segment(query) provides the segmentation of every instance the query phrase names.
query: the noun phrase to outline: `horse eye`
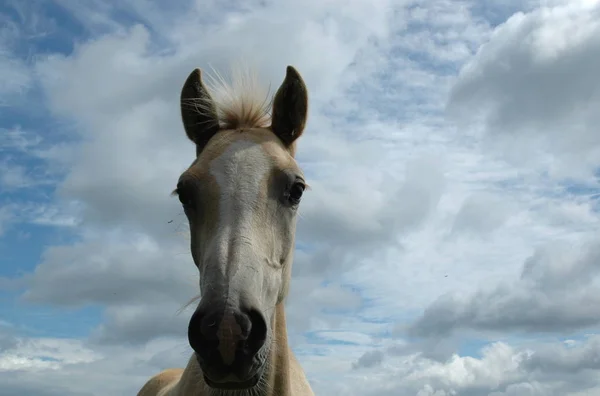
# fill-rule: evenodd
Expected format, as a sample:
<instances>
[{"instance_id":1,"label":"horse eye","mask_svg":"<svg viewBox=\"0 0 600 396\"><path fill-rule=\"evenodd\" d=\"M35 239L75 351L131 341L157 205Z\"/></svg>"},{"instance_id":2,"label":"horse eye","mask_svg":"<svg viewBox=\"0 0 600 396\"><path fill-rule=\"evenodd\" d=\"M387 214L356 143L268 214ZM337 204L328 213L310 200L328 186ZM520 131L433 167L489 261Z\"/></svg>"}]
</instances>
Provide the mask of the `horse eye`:
<instances>
[{"instance_id":1,"label":"horse eye","mask_svg":"<svg viewBox=\"0 0 600 396\"><path fill-rule=\"evenodd\" d=\"M176 191L179 199L181 203L185 209L193 208L193 194L191 190L188 185L185 184L180 182L181 183L178 183Z\"/></svg>"},{"instance_id":2,"label":"horse eye","mask_svg":"<svg viewBox=\"0 0 600 396\"><path fill-rule=\"evenodd\" d=\"M302 197L303 193L305 189L305 185L304 184L300 182L295 182L290 189L288 194L288 198L291 204L296 205L299 203Z\"/></svg>"}]
</instances>

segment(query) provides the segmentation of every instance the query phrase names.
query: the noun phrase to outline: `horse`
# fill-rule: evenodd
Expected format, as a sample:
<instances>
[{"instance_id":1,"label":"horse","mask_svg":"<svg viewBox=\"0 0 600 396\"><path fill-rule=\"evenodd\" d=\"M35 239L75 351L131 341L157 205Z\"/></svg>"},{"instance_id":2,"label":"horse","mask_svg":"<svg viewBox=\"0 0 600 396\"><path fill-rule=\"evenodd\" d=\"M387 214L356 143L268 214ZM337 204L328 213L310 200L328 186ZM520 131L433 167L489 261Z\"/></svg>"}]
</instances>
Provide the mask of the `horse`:
<instances>
[{"instance_id":1,"label":"horse","mask_svg":"<svg viewBox=\"0 0 600 396\"><path fill-rule=\"evenodd\" d=\"M178 197L189 223L191 256L199 274L199 301L189 321L187 337L193 352L185 368L166 369L150 378L138 392L138 396L315 396L307 378L288 343L284 304L290 285L298 208L307 186L303 173L295 159L297 139L304 133L308 112L308 92L303 78L293 66L287 66L284 79L272 98L260 96L256 78L243 73L237 84L226 83L223 78L204 81L201 69L195 68L184 82L180 96L181 117L187 138L196 145L196 158L180 176L173 194Z\"/></svg>"}]
</instances>

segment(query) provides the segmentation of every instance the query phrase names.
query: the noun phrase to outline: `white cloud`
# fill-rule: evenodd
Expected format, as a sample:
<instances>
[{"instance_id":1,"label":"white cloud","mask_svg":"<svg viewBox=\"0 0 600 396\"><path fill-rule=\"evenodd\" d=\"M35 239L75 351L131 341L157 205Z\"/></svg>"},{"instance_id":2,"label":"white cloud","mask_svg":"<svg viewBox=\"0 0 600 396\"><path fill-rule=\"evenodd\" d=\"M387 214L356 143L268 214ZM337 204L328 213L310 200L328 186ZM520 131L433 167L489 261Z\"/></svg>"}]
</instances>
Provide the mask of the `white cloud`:
<instances>
[{"instance_id":1,"label":"white cloud","mask_svg":"<svg viewBox=\"0 0 600 396\"><path fill-rule=\"evenodd\" d=\"M241 56L249 57L273 88L281 81L287 63L299 68L311 93L310 123L299 145L299 160L312 186L302 203L294 275L288 307L290 339L318 394L376 395L574 395L597 388L594 337L573 346L531 344L527 348L510 341L513 330L574 330L593 325L597 293L594 247L589 255L560 247L590 239L600 223L594 196L572 193L540 170L551 172L572 175L597 163L592 104L595 98L596 7L569 2L542 9L535 4L503 3L502 8L455 1L310 2L250 2L225 8L220 2L193 2L188 9L137 1L119 3L60 1L60 5L85 25L93 39L79 42L71 55L52 54L37 58L33 73L24 68L27 78L40 84L50 113L62 122L71 140L56 145L41 133L14 128L0 135L0 149L22 152L44 161L59 180L55 201L35 206L27 203L1 211L11 222L13 217L38 224L67 226L78 236L75 243L49 246L34 271L17 280L0 279L4 288L16 283L25 288L22 303L42 302L61 307L91 304L103 307L103 322L85 339L70 340L0 337L0 381L13 394L65 395L134 394L148 377L163 367L183 366L190 353L184 335L190 312L177 313L197 292L197 272L190 259L185 220L177 200L169 196L179 174L193 160L193 146L186 139L179 120L178 95L183 80L194 67L225 69ZM468 126L464 130L446 122L442 115L446 101L460 127L484 108L484 130L493 136L518 135L516 157L532 159L537 168L525 161L507 162ZM504 340L483 348L480 358L456 354L460 341L451 331L459 329ZM499 26L487 19L521 8L525 9ZM406 330L437 335L431 340L403 339ZM145 25L124 26L113 14L141 19ZM552 138L550 145L525 145L541 136Z\"/></svg>"},{"instance_id":2,"label":"white cloud","mask_svg":"<svg viewBox=\"0 0 600 396\"><path fill-rule=\"evenodd\" d=\"M509 157L520 162L544 160L542 165L557 177L574 176L587 178L596 165L600 147L596 126L599 122L596 109L600 102L600 87L595 76L597 63L600 56L600 24L598 20L600 9L597 2L571 1L560 2L551 7L544 6L527 13L516 13L504 23L496 28L490 39L464 67L449 96L449 110L461 124L472 121L481 121L486 132L501 138ZM532 153L530 147L541 148Z\"/></svg>"},{"instance_id":3,"label":"white cloud","mask_svg":"<svg viewBox=\"0 0 600 396\"><path fill-rule=\"evenodd\" d=\"M10 348L5 349L0 360L0 371L16 371L28 369L31 370L59 369L62 365L91 363L97 359L95 353L83 345L80 341L55 339L29 339L27 340L20 340L18 344Z\"/></svg>"},{"instance_id":4,"label":"white cloud","mask_svg":"<svg viewBox=\"0 0 600 396\"><path fill-rule=\"evenodd\" d=\"M598 336L594 335L572 345L561 343L531 343L517 347L500 342L484 347L479 358L456 355L444 362L437 362L413 353L380 356L374 364L350 369L353 353L350 347L343 345L328 346L318 354L303 357L309 373L322 393L356 395L391 395L404 394L427 395L537 395L560 394L568 396L581 395L589 387L598 385L597 372ZM8 391L27 388L36 394L62 389L70 394L94 394L89 390L98 387L119 395L137 391L136 386L145 379L144 371L155 370L175 364L187 356L187 346L171 339L153 341L145 348L132 348L124 346L104 349L101 353L91 351L83 346L58 340L37 340L29 344L48 345L53 347L39 350L16 349L12 352L31 362L42 357L53 358L53 367L39 367L24 371L23 365L18 363L0 372L0 376ZM337 381L326 381L332 375L336 375ZM72 351L79 351L75 357Z\"/></svg>"},{"instance_id":5,"label":"white cloud","mask_svg":"<svg viewBox=\"0 0 600 396\"><path fill-rule=\"evenodd\" d=\"M443 362L436 362L415 354L409 355L385 355L375 367L358 369L365 375L378 375L387 380L379 382L364 381L362 387L355 382L347 388L350 395L387 395L404 394L427 395L488 395L492 396L509 395L575 395L586 394L585 390L598 386L597 373L599 368L595 359L598 352L598 335L589 337L574 347L559 343L535 343L517 347L501 342L488 345L481 350L481 357L477 358L455 355Z\"/></svg>"}]
</instances>

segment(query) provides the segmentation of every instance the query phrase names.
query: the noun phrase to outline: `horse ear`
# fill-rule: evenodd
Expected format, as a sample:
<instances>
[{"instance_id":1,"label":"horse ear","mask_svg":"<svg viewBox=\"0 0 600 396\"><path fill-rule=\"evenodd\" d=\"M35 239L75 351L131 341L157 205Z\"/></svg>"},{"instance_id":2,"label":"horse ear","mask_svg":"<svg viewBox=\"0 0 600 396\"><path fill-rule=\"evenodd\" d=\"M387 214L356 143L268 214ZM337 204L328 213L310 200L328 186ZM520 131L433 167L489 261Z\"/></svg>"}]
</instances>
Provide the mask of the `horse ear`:
<instances>
[{"instance_id":1,"label":"horse ear","mask_svg":"<svg viewBox=\"0 0 600 396\"><path fill-rule=\"evenodd\" d=\"M185 132L189 139L196 143L198 154L219 129L219 124L216 106L206 87L202 82L200 69L194 69L187 78L181 90L180 101L181 114Z\"/></svg>"},{"instance_id":2,"label":"horse ear","mask_svg":"<svg viewBox=\"0 0 600 396\"><path fill-rule=\"evenodd\" d=\"M302 78L296 69L289 65L286 70L286 75L284 80L275 95L273 103L271 129L283 142L286 146L290 146L303 133L307 119L308 107L308 95L306 86Z\"/></svg>"}]
</instances>

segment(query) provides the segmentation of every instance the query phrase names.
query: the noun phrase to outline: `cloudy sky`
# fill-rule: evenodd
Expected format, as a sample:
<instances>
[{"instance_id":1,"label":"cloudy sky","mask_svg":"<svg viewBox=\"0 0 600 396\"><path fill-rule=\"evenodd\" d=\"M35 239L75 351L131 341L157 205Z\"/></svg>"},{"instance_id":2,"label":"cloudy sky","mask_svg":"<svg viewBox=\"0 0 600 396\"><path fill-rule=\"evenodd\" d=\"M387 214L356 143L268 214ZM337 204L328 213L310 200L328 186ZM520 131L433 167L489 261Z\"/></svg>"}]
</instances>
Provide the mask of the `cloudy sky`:
<instances>
[{"instance_id":1,"label":"cloudy sky","mask_svg":"<svg viewBox=\"0 0 600 396\"><path fill-rule=\"evenodd\" d=\"M194 148L183 133L177 99L183 81L194 67L227 72L232 61L249 60L273 90L282 80L288 63L302 73L310 91L311 111L307 129L299 144L298 160L312 187L302 202L291 293L287 305L291 343L318 395L515 396L600 396L600 140L600 4L592 0L422 0L285 0L188 0L176 2L140 0L6 0L0 3L0 376L1 396L132 396L151 375L164 368L184 365L190 353L185 332L191 309L181 309L197 292L197 273L189 255L187 223L177 199L169 196L179 175L193 159Z\"/></svg>"}]
</instances>

